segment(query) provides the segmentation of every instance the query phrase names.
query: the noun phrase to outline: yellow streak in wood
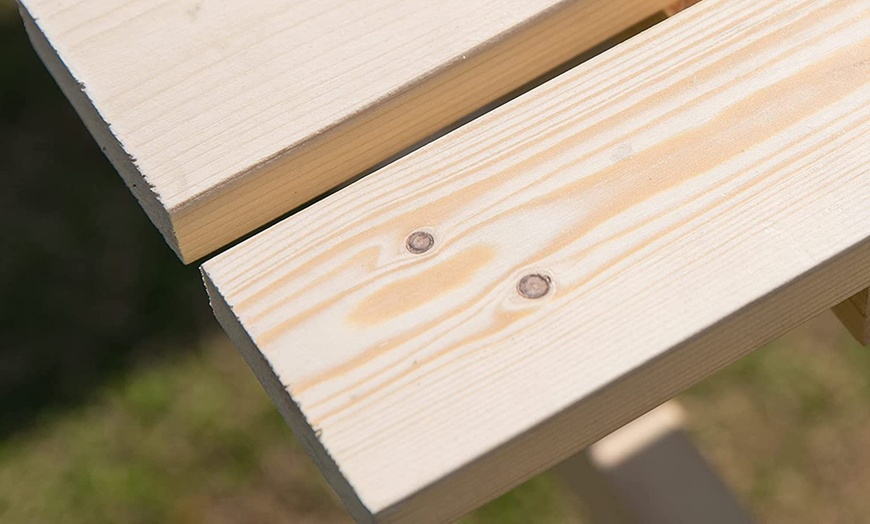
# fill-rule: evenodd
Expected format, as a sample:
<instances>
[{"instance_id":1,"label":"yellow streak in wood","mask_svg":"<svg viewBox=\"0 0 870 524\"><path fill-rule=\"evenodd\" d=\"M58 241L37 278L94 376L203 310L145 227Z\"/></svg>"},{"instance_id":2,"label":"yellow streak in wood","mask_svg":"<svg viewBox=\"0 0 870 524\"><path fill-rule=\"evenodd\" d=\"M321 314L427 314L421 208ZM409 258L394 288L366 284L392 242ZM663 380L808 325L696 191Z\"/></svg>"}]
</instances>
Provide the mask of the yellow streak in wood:
<instances>
[{"instance_id":1,"label":"yellow streak in wood","mask_svg":"<svg viewBox=\"0 0 870 524\"><path fill-rule=\"evenodd\" d=\"M824 103L808 103L814 100L839 100L861 85L860 79L867 75L862 53L870 41L865 40L803 70L724 109L713 119L640 152L592 175L561 186L555 191L523 204L511 212L527 212L536 207L553 205L557 200L586 201L585 191L605 180L612 188L607 203L568 228L543 250L532 252L519 265L530 265L564 250L577 239L576 231L589 230L660 193L713 169L754 144L765 140L825 107ZM418 275L387 285L362 301L347 319L357 325L379 325L411 311L471 280L482 265L464 265L454 257ZM395 349L409 337L401 336L368 350L336 367L298 384L293 391L298 395L323 382L337 379L370 363L371 359ZM415 210L414 216L426 215L426 211L456 212L462 202L496 189L497 181L485 179L458 196L446 197ZM385 276L373 271L364 282L332 298L329 303L305 312L308 319L312 311L320 313L363 287L374 285ZM533 168L558 154L561 144L509 168L511 174ZM583 143L613 123L606 121L585 129L568 140ZM269 333L270 340L293 329L303 319L297 316L284 322ZM394 366L386 366L341 390L357 388L392 371ZM563 290L572 293L586 286L608 268L604 267ZM560 168L548 173L546 177L564 175L576 164L593 155L595 150ZM611 263L619 262L656 240L658 235L626 250ZM695 75L697 80L707 81L723 67L723 61ZM696 107L692 104L681 109L680 114L667 115L635 132L640 133ZM750 50L770 45L782 35L775 33L756 43ZM652 99L662 105L679 90L671 90ZM471 338L477 341L495 335L498 330L488 329ZM468 235L501 218L500 214L464 233ZM331 416L357 403L357 397L324 416ZM392 220L387 227L393 228L408 220L408 214ZM427 329L445 320L439 317L426 325ZM510 322L502 322L499 329L509 330ZM840 82L825 82L832 75L836 75ZM438 371L434 368L420 372L425 375ZM753 185L763 181L761 177L753 180ZM725 64L739 59L724 59ZM817 86L826 86L821 94ZM365 242L365 238L357 238L355 242ZM725 86L710 95L729 88ZM625 229L619 236L631 233ZM630 142L631 136L620 139Z\"/></svg>"},{"instance_id":2,"label":"yellow streak in wood","mask_svg":"<svg viewBox=\"0 0 870 524\"><path fill-rule=\"evenodd\" d=\"M346 319L352 324L373 325L382 324L425 305L437 299L471 281L475 275L495 258L495 250L490 246L478 245L467 249L420 273L391 283L362 300L359 306Z\"/></svg>"},{"instance_id":3,"label":"yellow streak in wood","mask_svg":"<svg viewBox=\"0 0 870 524\"><path fill-rule=\"evenodd\" d=\"M543 250L531 253L524 265L553 255L577 240L574 231L591 229L657 194L726 162L734 155L755 143L761 142L825 106L821 104L810 105L806 102L820 95L807 86L825 85L823 78L836 73L844 80L826 88L825 93L829 100L839 100L860 85L860 77L867 73L860 67L854 67L863 47L870 42L864 41L859 45L834 54L830 59L816 64L797 75L784 80L731 107L703 126L673 137L657 147L647 150L596 174L593 179L609 180L614 189L605 206L565 231L571 231ZM401 289L412 282L424 282L428 273L390 284L362 302L350 317L358 324L379 324L418 307L428 301L424 291ZM528 211L531 207L552 205L557 199L582 200L584 191L593 184L593 180L585 178L567 186L561 186L558 192L542 196L518 209ZM564 290L569 293L586 285L607 268L602 270ZM650 239L621 254L617 260L622 260L649 243ZM321 378L337 379L337 373L325 373ZM479 267L460 269L469 272L467 281ZM393 344L378 347L378 354L387 351ZM346 363L340 366L344 373L353 370ZM453 261L447 260L442 266L454 268ZM362 359L357 365L364 365L370 359ZM595 133L594 128L584 133Z\"/></svg>"}]
</instances>

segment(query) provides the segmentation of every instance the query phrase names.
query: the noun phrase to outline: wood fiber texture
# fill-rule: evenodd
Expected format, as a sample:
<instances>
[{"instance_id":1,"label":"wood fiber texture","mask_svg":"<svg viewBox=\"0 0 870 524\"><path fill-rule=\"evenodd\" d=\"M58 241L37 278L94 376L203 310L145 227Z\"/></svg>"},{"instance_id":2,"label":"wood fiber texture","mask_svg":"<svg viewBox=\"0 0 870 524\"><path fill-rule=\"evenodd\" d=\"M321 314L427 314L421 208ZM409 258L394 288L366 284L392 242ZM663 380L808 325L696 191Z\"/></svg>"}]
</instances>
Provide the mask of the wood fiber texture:
<instances>
[{"instance_id":1,"label":"wood fiber texture","mask_svg":"<svg viewBox=\"0 0 870 524\"><path fill-rule=\"evenodd\" d=\"M770 340L870 285L870 4L867 0L707 0L342 190L205 263L203 271L217 315L358 520L424 522L459 516L563 459ZM530 300L518 294L518 283L529 274L550 282L544 297ZM417 230L431 234L435 245L423 253L410 253L405 242Z\"/></svg>"}]
</instances>

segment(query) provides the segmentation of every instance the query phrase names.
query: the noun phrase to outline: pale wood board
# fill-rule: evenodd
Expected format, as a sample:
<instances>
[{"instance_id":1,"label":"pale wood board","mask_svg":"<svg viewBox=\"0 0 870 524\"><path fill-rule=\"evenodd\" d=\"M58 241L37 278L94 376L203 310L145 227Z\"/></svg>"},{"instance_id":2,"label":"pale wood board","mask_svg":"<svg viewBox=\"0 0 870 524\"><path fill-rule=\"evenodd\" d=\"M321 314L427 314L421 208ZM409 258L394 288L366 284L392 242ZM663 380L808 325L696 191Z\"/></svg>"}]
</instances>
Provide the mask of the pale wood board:
<instances>
[{"instance_id":1,"label":"pale wood board","mask_svg":"<svg viewBox=\"0 0 870 524\"><path fill-rule=\"evenodd\" d=\"M858 341L866 346L870 346L870 289L865 289L834 307L833 310L837 316L849 330Z\"/></svg>"},{"instance_id":2,"label":"pale wood board","mask_svg":"<svg viewBox=\"0 0 870 524\"><path fill-rule=\"evenodd\" d=\"M181 0L154 2L147 0L21 0L23 18L35 47L90 129L174 250L186 263L202 257L338 185L665 7L670 0L449 0L441 2L386 0L227 1Z\"/></svg>"},{"instance_id":3,"label":"pale wood board","mask_svg":"<svg viewBox=\"0 0 870 524\"><path fill-rule=\"evenodd\" d=\"M870 285L870 0L706 0L262 232L202 265L216 314L358 520L426 522L458 516L572 454L738 358ZM541 300L519 298L517 280L532 271L550 276L554 289ZM421 229L434 235L435 248L415 256L404 248L408 234Z\"/></svg>"}]
</instances>

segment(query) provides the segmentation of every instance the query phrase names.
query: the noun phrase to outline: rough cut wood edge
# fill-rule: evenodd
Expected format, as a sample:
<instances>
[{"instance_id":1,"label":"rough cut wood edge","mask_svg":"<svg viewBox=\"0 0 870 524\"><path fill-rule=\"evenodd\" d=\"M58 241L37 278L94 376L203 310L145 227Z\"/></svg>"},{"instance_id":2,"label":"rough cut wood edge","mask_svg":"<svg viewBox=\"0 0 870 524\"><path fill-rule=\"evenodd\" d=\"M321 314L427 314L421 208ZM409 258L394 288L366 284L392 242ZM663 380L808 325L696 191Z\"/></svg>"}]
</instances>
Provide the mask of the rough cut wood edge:
<instances>
[{"instance_id":1,"label":"rough cut wood edge","mask_svg":"<svg viewBox=\"0 0 870 524\"><path fill-rule=\"evenodd\" d=\"M833 310L842 323L846 326L859 343L870 347L870 287L853 296L834 307Z\"/></svg>"},{"instance_id":2,"label":"rough cut wood edge","mask_svg":"<svg viewBox=\"0 0 870 524\"><path fill-rule=\"evenodd\" d=\"M297 405L341 471L326 471L327 477L342 476L375 521L428 522L456 517L562 460L737 359L870 285L870 220L868 175L870 6L859 1L708 0L253 237L202 266L213 297L230 307L230 335L245 332L271 365L271 371ZM515 296L517 279L531 270L548 274L555 289L548 297L528 304ZM404 249L405 236L420 227L434 233L436 248L415 258Z\"/></svg>"},{"instance_id":3,"label":"rough cut wood edge","mask_svg":"<svg viewBox=\"0 0 870 524\"><path fill-rule=\"evenodd\" d=\"M138 200L152 222L156 226L172 249L181 257L178 247L169 214L166 209L160 202L157 195L143 178L134 164L133 160L110 130L109 126L90 102L81 84L75 80L25 8L19 4L19 9L25 29L36 52L89 131L94 137L103 152L121 176L126 185Z\"/></svg>"},{"instance_id":4,"label":"rough cut wood edge","mask_svg":"<svg viewBox=\"0 0 870 524\"><path fill-rule=\"evenodd\" d=\"M147 183L148 173L141 173L130 157L138 154L123 150L124 137L116 138L87 96L89 79L75 79L54 49L22 2L21 12L37 51L102 148L178 256L187 264L215 251L400 152L464 116L509 93L560 64L663 9L670 0L567 0L536 14L510 30L470 49L459 59L440 65L360 112L334 122L324 122L321 131L296 144L275 143L273 155L198 193L181 197ZM213 154L234 155L234 151L217 151Z\"/></svg>"},{"instance_id":5,"label":"rough cut wood edge","mask_svg":"<svg viewBox=\"0 0 870 524\"><path fill-rule=\"evenodd\" d=\"M295 402L285 393L285 389L277 378L269 363L241 327L226 303L216 291L213 284L205 274L203 280L210 299L211 306L217 319L235 344L243 358L250 367L307 453L324 474L327 480L344 503L351 514L360 523L373 522L372 516L359 499L345 478L340 475L338 467L318 440L317 436Z\"/></svg>"}]
</instances>

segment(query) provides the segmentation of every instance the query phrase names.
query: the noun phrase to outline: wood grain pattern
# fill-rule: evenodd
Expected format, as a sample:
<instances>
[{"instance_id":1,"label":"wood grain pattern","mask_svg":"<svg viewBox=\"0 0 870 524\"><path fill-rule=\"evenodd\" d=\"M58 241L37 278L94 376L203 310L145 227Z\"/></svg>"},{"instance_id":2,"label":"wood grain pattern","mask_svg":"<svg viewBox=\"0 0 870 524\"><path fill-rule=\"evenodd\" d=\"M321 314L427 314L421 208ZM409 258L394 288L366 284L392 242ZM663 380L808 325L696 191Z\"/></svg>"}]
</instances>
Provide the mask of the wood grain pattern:
<instances>
[{"instance_id":1,"label":"wood grain pattern","mask_svg":"<svg viewBox=\"0 0 870 524\"><path fill-rule=\"evenodd\" d=\"M230 242L345 181L663 8L669 0L453 0L433 2L319 0L298 2L263 0L241 2L190 0L153 2L149 0L21 0L23 17L36 48L113 163L181 259L188 263Z\"/></svg>"},{"instance_id":2,"label":"wood grain pattern","mask_svg":"<svg viewBox=\"0 0 870 524\"><path fill-rule=\"evenodd\" d=\"M707 0L392 164L205 263L202 269L217 315L358 520L425 522L456 517L554 464L775 337L870 285L870 3L866 0ZM550 293L536 301L519 297L516 284L527 273L550 278ZM436 244L422 255L408 252L405 238L418 229L431 233Z\"/></svg>"},{"instance_id":3,"label":"wood grain pattern","mask_svg":"<svg viewBox=\"0 0 870 524\"><path fill-rule=\"evenodd\" d=\"M861 292L853 296L834 307L833 310L838 317L860 343L870 347L870 289L866 289Z\"/></svg>"}]
</instances>

